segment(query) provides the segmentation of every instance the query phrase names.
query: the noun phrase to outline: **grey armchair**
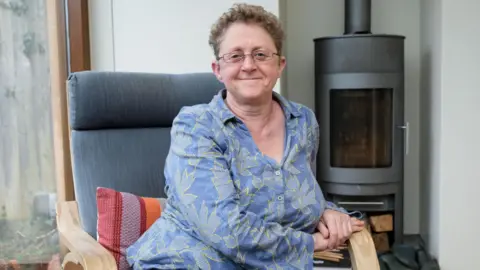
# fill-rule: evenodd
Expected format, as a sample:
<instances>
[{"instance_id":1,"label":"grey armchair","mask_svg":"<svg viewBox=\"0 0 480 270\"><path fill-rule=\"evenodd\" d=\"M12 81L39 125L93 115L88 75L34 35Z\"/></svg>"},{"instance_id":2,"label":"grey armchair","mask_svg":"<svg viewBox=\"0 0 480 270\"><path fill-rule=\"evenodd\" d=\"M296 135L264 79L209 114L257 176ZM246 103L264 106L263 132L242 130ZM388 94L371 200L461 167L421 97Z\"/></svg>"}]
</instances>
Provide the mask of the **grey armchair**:
<instances>
[{"instance_id":1,"label":"grey armchair","mask_svg":"<svg viewBox=\"0 0 480 270\"><path fill-rule=\"evenodd\" d=\"M170 143L170 128L174 118L181 107L201 103L208 103L222 86L213 74L202 73L194 74L159 74L86 71L72 74L68 80L69 119L71 131L71 148L75 195L76 201L57 205L59 231L62 243L71 251L65 256L64 264L67 269L69 262L79 263L86 269L117 269L112 255L96 241L97 208L96 203L96 187L101 186L149 197L165 197L163 167Z\"/></svg>"},{"instance_id":2,"label":"grey armchair","mask_svg":"<svg viewBox=\"0 0 480 270\"><path fill-rule=\"evenodd\" d=\"M170 144L170 129L174 118L183 106L209 102L214 95L224 86L211 74L204 73L190 74L160 74L86 71L72 74L68 80L69 119L71 131L71 148L75 195L76 201L65 202L57 204L57 221L61 242L68 250L63 262L64 269L117 269L114 258L111 253L96 241L97 208L96 203L96 189L100 186L128 192L148 197L165 197L163 168ZM379 265L370 236L367 231L353 235L350 247L350 253L358 265L357 269L377 269L374 264Z\"/></svg>"}]
</instances>

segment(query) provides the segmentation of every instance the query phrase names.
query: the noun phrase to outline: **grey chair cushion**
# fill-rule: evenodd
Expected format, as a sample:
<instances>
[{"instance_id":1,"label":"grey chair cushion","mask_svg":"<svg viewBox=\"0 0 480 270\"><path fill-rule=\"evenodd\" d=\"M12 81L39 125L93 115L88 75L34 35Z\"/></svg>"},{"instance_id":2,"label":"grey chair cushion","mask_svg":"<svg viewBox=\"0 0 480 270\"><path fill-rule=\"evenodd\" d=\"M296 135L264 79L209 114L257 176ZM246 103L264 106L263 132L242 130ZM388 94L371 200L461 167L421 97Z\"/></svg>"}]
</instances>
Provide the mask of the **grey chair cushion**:
<instances>
[{"instance_id":1,"label":"grey chair cushion","mask_svg":"<svg viewBox=\"0 0 480 270\"><path fill-rule=\"evenodd\" d=\"M96 237L97 210L96 199L96 189L101 186L142 196L157 197L165 197L163 168L170 144L170 130L173 119L182 107L202 103L208 103L223 86L212 74L205 73L191 74L160 74L86 71L72 74L68 79L69 109L69 117L71 129L71 146L75 194L82 226L92 237Z\"/></svg>"},{"instance_id":2,"label":"grey chair cushion","mask_svg":"<svg viewBox=\"0 0 480 270\"><path fill-rule=\"evenodd\" d=\"M207 73L181 74L160 74L113 72L96 72L88 71L71 74L68 81L69 91L69 114L71 128L75 130L86 130L118 128L170 127L173 120L181 107L196 104L209 102L212 98L223 86L213 74Z\"/></svg>"}]
</instances>

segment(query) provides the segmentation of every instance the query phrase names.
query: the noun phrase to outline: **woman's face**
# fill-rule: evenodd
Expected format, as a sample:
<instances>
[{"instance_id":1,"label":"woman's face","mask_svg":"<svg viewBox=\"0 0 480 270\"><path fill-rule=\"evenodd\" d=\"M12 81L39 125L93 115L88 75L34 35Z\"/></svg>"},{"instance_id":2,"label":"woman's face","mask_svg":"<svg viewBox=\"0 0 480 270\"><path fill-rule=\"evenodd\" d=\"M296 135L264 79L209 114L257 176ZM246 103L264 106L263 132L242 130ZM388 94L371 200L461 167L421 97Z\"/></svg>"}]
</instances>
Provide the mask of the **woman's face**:
<instances>
[{"instance_id":1,"label":"woman's face","mask_svg":"<svg viewBox=\"0 0 480 270\"><path fill-rule=\"evenodd\" d=\"M272 90L281 74L286 62L284 56L279 56L273 40L266 30L256 24L233 23L225 33L219 47L219 54L220 60L212 62L212 70L220 81L224 83L229 93L233 95L237 101L251 103L271 95Z\"/></svg>"}]
</instances>

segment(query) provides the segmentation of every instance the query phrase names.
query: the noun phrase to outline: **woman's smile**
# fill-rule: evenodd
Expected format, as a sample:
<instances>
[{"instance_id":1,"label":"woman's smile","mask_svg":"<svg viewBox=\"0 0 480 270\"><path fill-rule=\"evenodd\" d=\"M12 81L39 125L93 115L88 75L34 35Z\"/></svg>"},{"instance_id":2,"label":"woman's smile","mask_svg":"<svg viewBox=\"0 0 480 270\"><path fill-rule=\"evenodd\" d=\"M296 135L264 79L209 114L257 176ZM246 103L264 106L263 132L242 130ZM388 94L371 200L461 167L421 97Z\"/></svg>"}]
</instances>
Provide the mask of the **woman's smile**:
<instances>
[{"instance_id":1,"label":"woman's smile","mask_svg":"<svg viewBox=\"0 0 480 270\"><path fill-rule=\"evenodd\" d=\"M250 79L238 79L239 83L245 85L257 85L262 83L263 81L262 79L256 78L252 78Z\"/></svg>"}]
</instances>

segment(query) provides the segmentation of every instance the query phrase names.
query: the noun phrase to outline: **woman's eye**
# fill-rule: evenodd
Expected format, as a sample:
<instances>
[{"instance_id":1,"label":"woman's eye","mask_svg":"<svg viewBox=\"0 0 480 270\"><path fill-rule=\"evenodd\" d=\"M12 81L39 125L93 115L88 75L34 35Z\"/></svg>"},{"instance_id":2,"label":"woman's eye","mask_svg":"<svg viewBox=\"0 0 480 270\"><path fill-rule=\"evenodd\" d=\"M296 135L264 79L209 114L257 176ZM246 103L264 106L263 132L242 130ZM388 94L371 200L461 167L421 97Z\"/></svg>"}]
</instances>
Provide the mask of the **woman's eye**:
<instances>
[{"instance_id":1,"label":"woman's eye","mask_svg":"<svg viewBox=\"0 0 480 270\"><path fill-rule=\"evenodd\" d=\"M257 52L256 54L255 52L254 58L260 61L263 61L267 59L267 55L265 53L261 52Z\"/></svg>"}]
</instances>

